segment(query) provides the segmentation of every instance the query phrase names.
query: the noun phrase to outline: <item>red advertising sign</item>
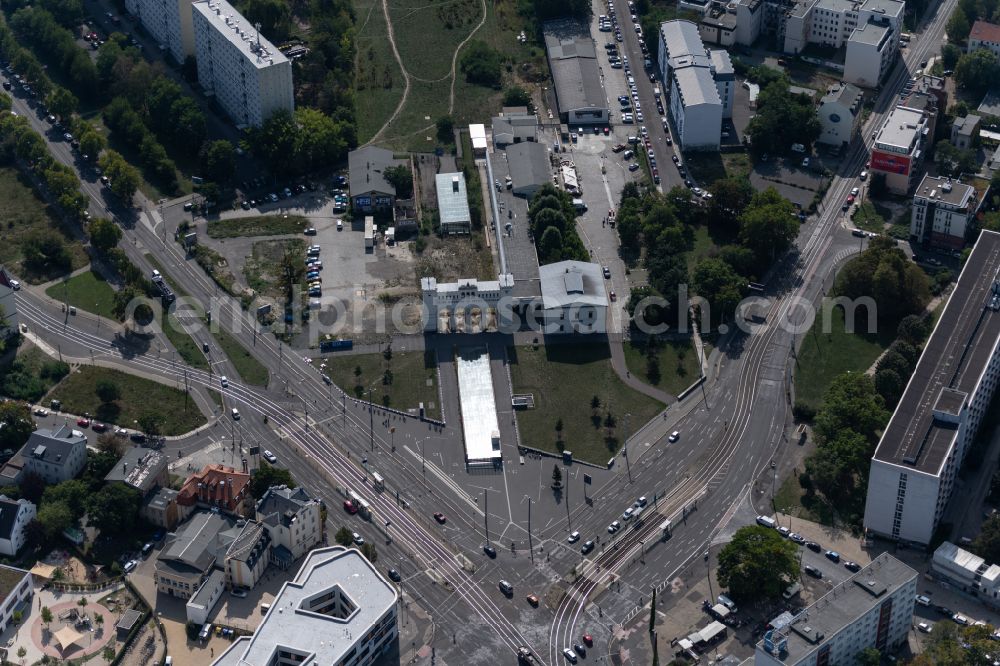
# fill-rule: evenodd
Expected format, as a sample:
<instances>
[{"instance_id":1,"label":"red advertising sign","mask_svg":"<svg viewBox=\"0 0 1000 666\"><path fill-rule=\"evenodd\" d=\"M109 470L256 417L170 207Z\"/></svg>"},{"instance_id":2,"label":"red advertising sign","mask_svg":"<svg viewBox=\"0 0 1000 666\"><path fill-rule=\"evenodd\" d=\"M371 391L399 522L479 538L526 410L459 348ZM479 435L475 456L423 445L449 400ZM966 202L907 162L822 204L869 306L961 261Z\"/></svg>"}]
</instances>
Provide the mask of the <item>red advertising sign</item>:
<instances>
[{"instance_id":1,"label":"red advertising sign","mask_svg":"<svg viewBox=\"0 0 1000 666\"><path fill-rule=\"evenodd\" d=\"M871 154L871 168L874 170L904 175L908 175L911 164L911 158L907 155L902 155L873 150Z\"/></svg>"}]
</instances>

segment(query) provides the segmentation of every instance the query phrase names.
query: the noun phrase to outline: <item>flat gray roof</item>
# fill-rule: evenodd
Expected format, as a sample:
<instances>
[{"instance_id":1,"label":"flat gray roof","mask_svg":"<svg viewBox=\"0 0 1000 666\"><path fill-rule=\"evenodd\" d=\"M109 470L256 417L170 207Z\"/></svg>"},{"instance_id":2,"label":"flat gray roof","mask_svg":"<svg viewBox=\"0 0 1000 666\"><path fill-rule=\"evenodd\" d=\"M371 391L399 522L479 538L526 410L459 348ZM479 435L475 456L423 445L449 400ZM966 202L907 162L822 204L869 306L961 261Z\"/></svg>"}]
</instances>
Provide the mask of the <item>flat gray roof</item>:
<instances>
[{"instance_id":1,"label":"flat gray roof","mask_svg":"<svg viewBox=\"0 0 1000 666\"><path fill-rule=\"evenodd\" d=\"M596 48L588 27L579 21L548 21L543 26L544 38L560 114L585 109L608 109L607 98L598 66Z\"/></svg>"},{"instance_id":2,"label":"flat gray roof","mask_svg":"<svg viewBox=\"0 0 1000 666\"><path fill-rule=\"evenodd\" d=\"M877 607L898 590L917 577L917 572L904 563L884 552L857 573L833 588L825 595L797 615L788 626L779 632L787 638L787 654L781 660L787 663L804 663L810 654L858 619ZM905 612L906 605L894 605L892 613ZM757 647L766 652L762 640ZM909 601L912 614L913 597Z\"/></svg>"},{"instance_id":3,"label":"flat gray roof","mask_svg":"<svg viewBox=\"0 0 1000 666\"><path fill-rule=\"evenodd\" d=\"M954 443L958 426L934 418L934 412L939 408L946 413L954 408L955 396L953 391L964 393L966 397L973 393L1000 340L1000 312L991 308L995 295L993 290L1000 271L1000 234L983 230L964 266L947 305L925 346L915 370L874 454L875 459L937 476Z\"/></svg>"},{"instance_id":4,"label":"flat gray roof","mask_svg":"<svg viewBox=\"0 0 1000 666\"><path fill-rule=\"evenodd\" d=\"M581 305L606 307L608 303L601 266L595 263L575 261L570 260L544 265L539 267L541 289L544 309L552 309L566 306Z\"/></svg>"},{"instance_id":5,"label":"flat gray roof","mask_svg":"<svg viewBox=\"0 0 1000 666\"><path fill-rule=\"evenodd\" d=\"M730 60L721 56L711 57L704 46L696 24L686 20L671 20L660 24L661 39L666 46L666 55L672 74L685 106L694 106L704 104L722 104L711 68L716 61L724 67L728 64L728 70L722 74L732 74L733 68Z\"/></svg>"},{"instance_id":6,"label":"flat gray roof","mask_svg":"<svg viewBox=\"0 0 1000 666\"><path fill-rule=\"evenodd\" d=\"M464 174L459 173L440 173L435 176L440 221L442 225L453 224L467 224L471 222L471 217Z\"/></svg>"},{"instance_id":7,"label":"flat gray roof","mask_svg":"<svg viewBox=\"0 0 1000 666\"><path fill-rule=\"evenodd\" d=\"M829 87L826 93L821 100L821 104L830 103L836 103L845 106L855 113L860 110L863 93L857 86L847 83L838 83Z\"/></svg>"},{"instance_id":8,"label":"flat gray roof","mask_svg":"<svg viewBox=\"0 0 1000 666\"><path fill-rule=\"evenodd\" d=\"M972 186L946 178L932 176L925 174L914 195L915 198L930 199L933 193L933 201L941 201L958 208L964 208L975 200L975 191Z\"/></svg>"},{"instance_id":9,"label":"flat gray roof","mask_svg":"<svg viewBox=\"0 0 1000 666\"><path fill-rule=\"evenodd\" d=\"M905 2L898 0L866 0L860 8L875 13L880 13L888 17L902 17L905 7Z\"/></svg>"},{"instance_id":10,"label":"flat gray roof","mask_svg":"<svg viewBox=\"0 0 1000 666\"><path fill-rule=\"evenodd\" d=\"M882 144L907 150L911 149L922 126L924 116L921 111L903 106L896 106L890 113L875 139L876 144Z\"/></svg>"},{"instance_id":11,"label":"flat gray roof","mask_svg":"<svg viewBox=\"0 0 1000 666\"><path fill-rule=\"evenodd\" d=\"M547 145L537 142L523 142L507 146L505 150L514 189L530 186L540 186L551 181L552 175L550 170Z\"/></svg>"},{"instance_id":12,"label":"flat gray roof","mask_svg":"<svg viewBox=\"0 0 1000 666\"><path fill-rule=\"evenodd\" d=\"M480 462L499 459L501 455L500 448L493 449L493 435L499 433L499 429L489 352L485 347L462 348L456 355L456 365L459 388L462 423L467 460Z\"/></svg>"},{"instance_id":13,"label":"flat gray roof","mask_svg":"<svg viewBox=\"0 0 1000 666\"><path fill-rule=\"evenodd\" d=\"M125 483L144 492L150 489L154 479L159 476L167 466L167 461L164 455L157 451L132 446L103 479L107 482L117 481Z\"/></svg>"},{"instance_id":14,"label":"flat gray roof","mask_svg":"<svg viewBox=\"0 0 1000 666\"><path fill-rule=\"evenodd\" d=\"M889 26L870 23L866 23L857 27L850 36L850 40L853 41L877 46L885 39L890 31Z\"/></svg>"},{"instance_id":15,"label":"flat gray roof","mask_svg":"<svg viewBox=\"0 0 1000 666\"><path fill-rule=\"evenodd\" d=\"M384 169L405 164L404 161L394 159L392 151L375 146L369 145L350 152L348 156L349 164L349 187L351 196L373 192L395 196L395 187L384 178Z\"/></svg>"},{"instance_id":16,"label":"flat gray roof","mask_svg":"<svg viewBox=\"0 0 1000 666\"><path fill-rule=\"evenodd\" d=\"M245 18L230 4L225 0L200 0L192 4L193 9L201 14L240 51L245 60L256 68L261 69L287 62L287 58L270 42L258 33L252 22Z\"/></svg>"},{"instance_id":17,"label":"flat gray roof","mask_svg":"<svg viewBox=\"0 0 1000 666\"><path fill-rule=\"evenodd\" d=\"M309 551L295 579L283 584L263 620L252 636L236 642L214 662L214 666L229 666L270 664L278 651L284 649L307 656L304 662L312 664L338 664L360 639L397 604L397 592L357 549L333 546ZM327 594L336 594L346 601L347 617L337 617L320 610L311 610Z\"/></svg>"}]
</instances>

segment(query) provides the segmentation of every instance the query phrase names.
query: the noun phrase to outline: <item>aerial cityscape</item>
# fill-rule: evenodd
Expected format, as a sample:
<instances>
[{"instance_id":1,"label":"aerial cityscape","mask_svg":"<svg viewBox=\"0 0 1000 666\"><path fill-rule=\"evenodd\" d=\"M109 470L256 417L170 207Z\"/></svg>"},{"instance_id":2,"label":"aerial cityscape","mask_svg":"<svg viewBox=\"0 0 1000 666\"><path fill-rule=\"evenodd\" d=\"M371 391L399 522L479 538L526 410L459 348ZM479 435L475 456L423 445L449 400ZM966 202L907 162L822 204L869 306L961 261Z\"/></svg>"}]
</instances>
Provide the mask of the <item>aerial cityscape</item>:
<instances>
[{"instance_id":1,"label":"aerial cityscape","mask_svg":"<svg viewBox=\"0 0 1000 666\"><path fill-rule=\"evenodd\" d=\"M668 665L839 666L1000 664L1000 85L1000 4L992 0L225 0L7 0L0 15L0 664L111 664L115 666Z\"/></svg>"}]
</instances>

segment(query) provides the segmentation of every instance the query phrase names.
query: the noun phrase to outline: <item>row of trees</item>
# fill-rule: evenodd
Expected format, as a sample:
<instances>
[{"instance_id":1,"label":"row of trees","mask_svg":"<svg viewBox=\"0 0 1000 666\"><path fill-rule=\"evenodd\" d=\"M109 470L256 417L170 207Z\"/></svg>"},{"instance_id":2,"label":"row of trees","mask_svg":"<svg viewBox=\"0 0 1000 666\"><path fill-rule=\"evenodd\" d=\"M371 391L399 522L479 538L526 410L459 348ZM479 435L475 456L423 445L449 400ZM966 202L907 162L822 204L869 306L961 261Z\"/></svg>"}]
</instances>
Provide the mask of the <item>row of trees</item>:
<instances>
[{"instance_id":1,"label":"row of trees","mask_svg":"<svg viewBox=\"0 0 1000 666\"><path fill-rule=\"evenodd\" d=\"M32 45L37 53L52 66L58 69L65 76L68 86L79 96L85 99L95 99L100 92L98 72L94 62L86 51L82 49L76 44L74 34L59 23L53 14L41 7L27 6L14 12L10 19L10 24L16 35L25 43Z\"/></svg>"},{"instance_id":2,"label":"row of trees","mask_svg":"<svg viewBox=\"0 0 1000 666\"><path fill-rule=\"evenodd\" d=\"M293 175L307 173L344 160L348 152L356 143L355 126L349 121L336 119L314 108L299 108L292 114L282 111L274 114L258 128L251 128L247 133L247 142L254 154L267 162L271 169L278 173Z\"/></svg>"},{"instance_id":3,"label":"row of trees","mask_svg":"<svg viewBox=\"0 0 1000 666\"><path fill-rule=\"evenodd\" d=\"M587 261L590 256L576 230L575 222L576 214L570 195L566 191L559 190L550 183L546 183L531 199L528 213L531 233L536 240L536 247L540 264L547 264L565 260Z\"/></svg>"},{"instance_id":4,"label":"row of trees","mask_svg":"<svg viewBox=\"0 0 1000 666\"><path fill-rule=\"evenodd\" d=\"M141 115L133 109L131 103L121 96L113 100L104 110L103 116L106 125L140 155L147 170L169 191L176 191L178 187L176 165L169 157L164 147L146 125ZM115 158L112 163L116 163L119 159ZM130 201L131 195L124 199ZM125 189L120 184L118 189ZM107 162L106 156L101 157Z\"/></svg>"}]
</instances>

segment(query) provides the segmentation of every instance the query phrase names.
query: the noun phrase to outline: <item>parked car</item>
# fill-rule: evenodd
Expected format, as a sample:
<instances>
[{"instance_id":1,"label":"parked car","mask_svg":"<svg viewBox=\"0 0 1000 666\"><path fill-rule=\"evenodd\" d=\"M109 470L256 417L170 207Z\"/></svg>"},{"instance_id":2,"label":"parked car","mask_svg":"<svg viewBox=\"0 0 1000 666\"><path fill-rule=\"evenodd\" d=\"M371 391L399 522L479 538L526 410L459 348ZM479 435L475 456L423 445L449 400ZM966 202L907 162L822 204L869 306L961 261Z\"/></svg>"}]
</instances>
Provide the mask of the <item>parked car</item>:
<instances>
[{"instance_id":1,"label":"parked car","mask_svg":"<svg viewBox=\"0 0 1000 666\"><path fill-rule=\"evenodd\" d=\"M439 512L435 512L433 515L434 519L440 524L444 525L447 521L446 517L443 513Z\"/></svg>"},{"instance_id":2,"label":"parked car","mask_svg":"<svg viewBox=\"0 0 1000 666\"><path fill-rule=\"evenodd\" d=\"M860 571L862 567L859 564L852 561L845 561L844 564L845 568L854 573Z\"/></svg>"},{"instance_id":3,"label":"parked car","mask_svg":"<svg viewBox=\"0 0 1000 666\"><path fill-rule=\"evenodd\" d=\"M612 534L618 531L621 526L620 521L614 521L608 526L607 531Z\"/></svg>"},{"instance_id":4,"label":"parked car","mask_svg":"<svg viewBox=\"0 0 1000 666\"><path fill-rule=\"evenodd\" d=\"M394 582L401 582L401 575L397 570L390 568L387 572L388 577Z\"/></svg>"},{"instance_id":5,"label":"parked car","mask_svg":"<svg viewBox=\"0 0 1000 666\"><path fill-rule=\"evenodd\" d=\"M539 605L540 601L538 596L534 594L529 594L526 596L526 600L531 606L536 607Z\"/></svg>"},{"instance_id":6,"label":"parked car","mask_svg":"<svg viewBox=\"0 0 1000 666\"><path fill-rule=\"evenodd\" d=\"M134 570L138 564L137 560L133 559L126 562L122 568L123 572L127 574Z\"/></svg>"},{"instance_id":7,"label":"parked car","mask_svg":"<svg viewBox=\"0 0 1000 666\"><path fill-rule=\"evenodd\" d=\"M805 544L806 547L814 552L818 553L822 551L822 547L818 543L810 541L807 541Z\"/></svg>"},{"instance_id":8,"label":"parked car","mask_svg":"<svg viewBox=\"0 0 1000 666\"><path fill-rule=\"evenodd\" d=\"M364 538L360 534L356 532L352 532L352 540L355 545L360 546L364 544L365 542Z\"/></svg>"},{"instance_id":9,"label":"parked car","mask_svg":"<svg viewBox=\"0 0 1000 666\"><path fill-rule=\"evenodd\" d=\"M571 648L565 648L563 651L563 655L568 662L572 664L578 664L578 658Z\"/></svg>"},{"instance_id":10,"label":"parked car","mask_svg":"<svg viewBox=\"0 0 1000 666\"><path fill-rule=\"evenodd\" d=\"M277 463L277 458L272 452L268 450L264 450L263 456L269 463L273 464Z\"/></svg>"},{"instance_id":11,"label":"parked car","mask_svg":"<svg viewBox=\"0 0 1000 666\"><path fill-rule=\"evenodd\" d=\"M513 595L514 589L512 585L508 581L504 580L499 580L498 587L503 594L509 597Z\"/></svg>"},{"instance_id":12,"label":"parked car","mask_svg":"<svg viewBox=\"0 0 1000 666\"><path fill-rule=\"evenodd\" d=\"M585 555L589 553L593 550L595 546L595 542L593 540L589 540L583 544L581 548L581 553Z\"/></svg>"},{"instance_id":13,"label":"parked car","mask_svg":"<svg viewBox=\"0 0 1000 666\"><path fill-rule=\"evenodd\" d=\"M232 588L231 594L233 597L242 598L247 598L247 592L244 588Z\"/></svg>"},{"instance_id":14,"label":"parked car","mask_svg":"<svg viewBox=\"0 0 1000 666\"><path fill-rule=\"evenodd\" d=\"M579 531L574 531L569 535L568 539L568 543L571 543L569 544L575 543L579 540L581 535L580 535Z\"/></svg>"},{"instance_id":15,"label":"parked car","mask_svg":"<svg viewBox=\"0 0 1000 666\"><path fill-rule=\"evenodd\" d=\"M804 568L805 573L813 577L818 579L822 579L823 575L821 571L815 567L807 564Z\"/></svg>"},{"instance_id":16,"label":"parked car","mask_svg":"<svg viewBox=\"0 0 1000 666\"><path fill-rule=\"evenodd\" d=\"M840 560L840 555L836 551L828 550L825 554L826 558L838 564Z\"/></svg>"}]
</instances>

